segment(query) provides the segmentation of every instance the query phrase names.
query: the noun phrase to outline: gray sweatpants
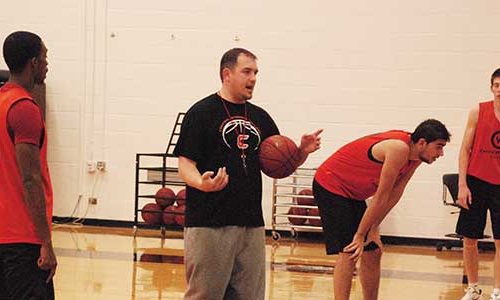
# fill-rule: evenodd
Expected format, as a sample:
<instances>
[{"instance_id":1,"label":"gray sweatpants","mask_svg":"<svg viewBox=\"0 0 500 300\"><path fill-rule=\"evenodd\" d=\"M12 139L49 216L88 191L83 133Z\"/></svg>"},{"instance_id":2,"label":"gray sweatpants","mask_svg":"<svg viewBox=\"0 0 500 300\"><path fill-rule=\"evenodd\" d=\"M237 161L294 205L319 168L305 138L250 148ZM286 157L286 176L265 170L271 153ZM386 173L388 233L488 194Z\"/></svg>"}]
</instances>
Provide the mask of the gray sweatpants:
<instances>
[{"instance_id":1,"label":"gray sweatpants","mask_svg":"<svg viewBox=\"0 0 500 300\"><path fill-rule=\"evenodd\" d=\"M193 227L185 228L184 233L186 278L187 278L187 290L184 296L184 300L264 300L265 294L265 238L264 227L251 228L231 226L217 228Z\"/></svg>"}]
</instances>

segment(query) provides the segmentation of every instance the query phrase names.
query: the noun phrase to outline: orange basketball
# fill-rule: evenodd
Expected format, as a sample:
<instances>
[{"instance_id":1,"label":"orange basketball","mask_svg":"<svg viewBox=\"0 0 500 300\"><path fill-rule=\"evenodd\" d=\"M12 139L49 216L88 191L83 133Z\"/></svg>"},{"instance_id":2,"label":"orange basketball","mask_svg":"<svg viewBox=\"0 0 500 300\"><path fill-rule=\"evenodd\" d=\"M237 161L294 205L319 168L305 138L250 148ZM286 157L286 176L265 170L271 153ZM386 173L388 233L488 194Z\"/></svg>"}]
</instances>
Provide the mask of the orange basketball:
<instances>
[{"instance_id":1,"label":"orange basketball","mask_svg":"<svg viewBox=\"0 0 500 300\"><path fill-rule=\"evenodd\" d=\"M176 210L177 208L173 205L169 205L171 206L167 206L163 211L163 213L162 220L163 218L163 223L167 225L171 225L175 224L175 216Z\"/></svg>"},{"instance_id":2,"label":"orange basketball","mask_svg":"<svg viewBox=\"0 0 500 300\"><path fill-rule=\"evenodd\" d=\"M182 189L178 191L176 197L176 201L179 206L181 205L185 205L186 197L186 189Z\"/></svg>"},{"instance_id":3,"label":"orange basketball","mask_svg":"<svg viewBox=\"0 0 500 300\"><path fill-rule=\"evenodd\" d=\"M294 141L287 137L282 135L275 135L265 139L260 145L259 154L260 165L263 172L270 177L279 179L290 175L297 169L295 158L298 152L298 148Z\"/></svg>"},{"instance_id":4,"label":"orange basketball","mask_svg":"<svg viewBox=\"0 0 500 300\"><path fill-rule=\"evenodd\" d=\"M321 219L308 219L308 223L312 226L316 226L321 227L322 225ZM311 216L319 216L319 209L315 208L313 208L308 210L308 215Z\"/></svg>"},{"instance_id":5,"label":"orange basketball","mask_svg":"<svg viewBox=\"0 0 500 300\"><path fill-rule=\"evenodd\" d=\"M184 226L185 222L185 205L179 205L176 210L175 221L176 224L182 226Z\"/></svg>"},{"instance_id":6,"label":"orange basketball","mask_svg":"<svg viewBox=\"0 0 500 300\"><path fill-rule=\"evenodd\" d=\"M155 200L158 205L163 208L164 208L174 203L176 196L175 192L171 189L167 187L162 187L156 192L155 196Z\"/></svg>"},{"instance_id":7,"label":"orange basketball","mask_svg":"<svg viewBox=\"0 0 500 300\"><path fill-rule=\"evenodd\" d=\"M313 197L297 197L296 200L297 204L302 205L315 205L315 202ZM312 189L307 188L302 190L297 194L301 195L306 196L313 196L313 192Z\"/></svg>"},{"instance_id":8,"label":"orange basketball","mask_svg":"<svg viewBox=\"0 0 500 300\"><path fill-rule=\"evenodd\" d=\"M304 208L294 207L290 207L289 211L288 209L288 214L291 215L301 215L306 216L307 214L307 210ZM289 216L288 219L291 224L296 225L300 225L304 224L307 220L306 218L292 217Z\"/></svg>"},{"instance_id":9,"label":"orange basketball","mask_svg":"<svg viewBox=\"0 0 500 300\"><path fill-rule=\"evenodd\" d=\"M144 206L141 211L141 215L143 219L147 224L154 225L160 224L162 219L161 208L160 206L155 203L149 203L145 205Z\"/></svg>"}]
</instances>

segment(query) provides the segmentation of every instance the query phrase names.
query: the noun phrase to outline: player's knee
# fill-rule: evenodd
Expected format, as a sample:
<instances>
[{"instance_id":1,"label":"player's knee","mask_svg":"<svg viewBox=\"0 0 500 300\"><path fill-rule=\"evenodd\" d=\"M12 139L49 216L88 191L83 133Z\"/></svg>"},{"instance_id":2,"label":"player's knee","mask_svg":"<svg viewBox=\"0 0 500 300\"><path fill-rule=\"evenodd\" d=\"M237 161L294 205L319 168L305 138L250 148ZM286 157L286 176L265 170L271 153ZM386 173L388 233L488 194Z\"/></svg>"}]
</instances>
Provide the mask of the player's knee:
<instances>
[{"instance_id":1,"label":"player's knee","mask_svg":"<svg viewBox=\"0 0 500 300\"><path fill-rule=\"evenodd\" d=\"M382 249L378 246L378 244L372 241L367 245L364 247L364 251L369 252L378 252L382 253Z\"/></svg>"},{"instance_id":2,"label":"player's knee","mask_svg":"<svg viewBox=\"0 0 500 300\"><path fill-rule=\"evenodd\" d=\"M477 239L464 237L463 242L464 247L476 247L478 243L478 240Z\"/></svg>"}]
</instances>

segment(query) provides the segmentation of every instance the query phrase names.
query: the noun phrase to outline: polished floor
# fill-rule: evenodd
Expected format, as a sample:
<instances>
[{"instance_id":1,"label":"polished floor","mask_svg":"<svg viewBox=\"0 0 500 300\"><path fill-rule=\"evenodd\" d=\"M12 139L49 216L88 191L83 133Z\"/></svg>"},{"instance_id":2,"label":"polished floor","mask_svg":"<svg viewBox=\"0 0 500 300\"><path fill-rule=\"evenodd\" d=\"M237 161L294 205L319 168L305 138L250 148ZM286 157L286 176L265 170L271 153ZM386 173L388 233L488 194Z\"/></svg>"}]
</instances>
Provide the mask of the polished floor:
<instances>
[{"instance_id":1,"label":"polished floor","mask_svg":"<svg viewBox=\"0 0 500 300\"><path fill-rule=\"evenodd\" d=\"M134 239L131 229L116 229L99 227L56 225L54 229L54 241L59 264L55 280L56 295L58 299L70 300L75 299L94 299L111 300L126 299L139 300L182 299L185 287L182 232L167 232L166 238L162 238L159 230L140 229ZM386 246L382 264L382 277L379 299L460 299L463 293L461 253L460 249L444 250L440 253L433 247ZM322 243L312 241L306 241L299 236L298 240L282 238L277 243L269 239L267 246L266 299L333 299L332 274L335 262L335 256L325 256ZM491 292L493 251L483 251L481 255L480 276L487 294ZM354 278L351 299L362 299L359 280Z\"/></svg>"}]
</instances>

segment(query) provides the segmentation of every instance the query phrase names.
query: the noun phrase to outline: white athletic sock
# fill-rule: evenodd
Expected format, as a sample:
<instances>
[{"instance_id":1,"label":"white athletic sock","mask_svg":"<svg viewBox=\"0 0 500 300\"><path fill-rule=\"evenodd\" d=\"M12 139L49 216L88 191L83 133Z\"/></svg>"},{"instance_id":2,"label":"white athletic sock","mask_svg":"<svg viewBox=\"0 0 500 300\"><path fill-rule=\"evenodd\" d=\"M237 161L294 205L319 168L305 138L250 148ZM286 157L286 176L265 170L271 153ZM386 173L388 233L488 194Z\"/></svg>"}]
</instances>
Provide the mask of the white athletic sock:
<instances>
[{"instance_id":1,"label":"white athletic sock","mask_svg":"<svg viewBox=\"0 0 500 300\"><path fill-rule=\"evenodd\" d=\"M493 290L493 294L496 295L500 295L500 288L494 288Z\"/></svg>"},{"instance_id":2,"label":"white athletic sock","mask_svg":"<svg viewBox=\"0 0 500 300\"><path fill-rule=\"evenodd\" d=\"M468 287L478 288L478 283L477 282L475 283L470 283L469 282Z\"/></svg>"}]
</instances>

